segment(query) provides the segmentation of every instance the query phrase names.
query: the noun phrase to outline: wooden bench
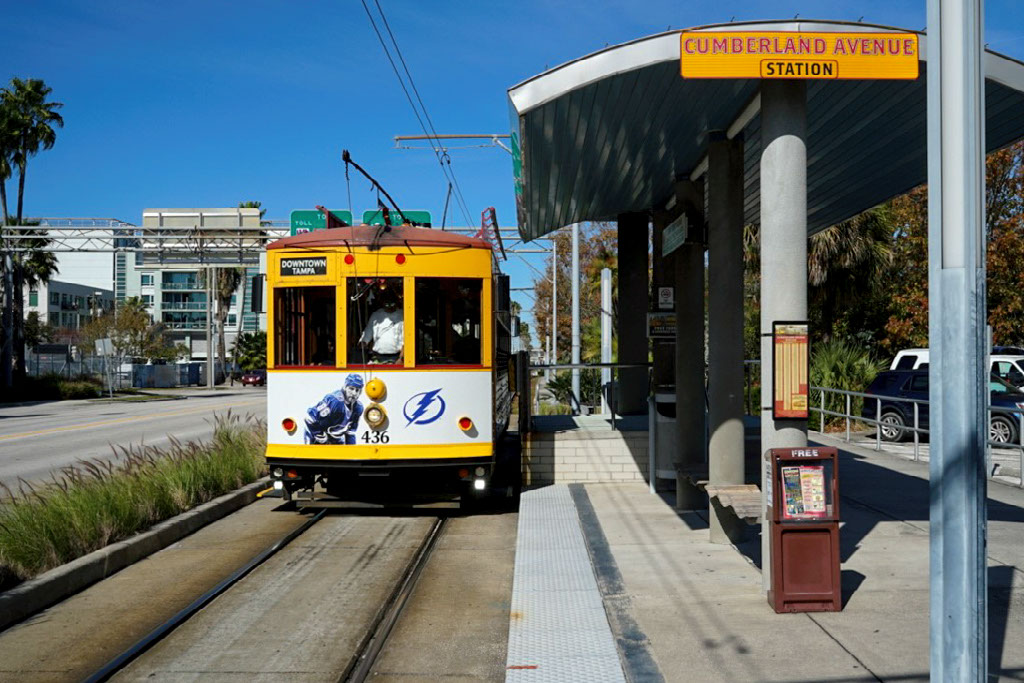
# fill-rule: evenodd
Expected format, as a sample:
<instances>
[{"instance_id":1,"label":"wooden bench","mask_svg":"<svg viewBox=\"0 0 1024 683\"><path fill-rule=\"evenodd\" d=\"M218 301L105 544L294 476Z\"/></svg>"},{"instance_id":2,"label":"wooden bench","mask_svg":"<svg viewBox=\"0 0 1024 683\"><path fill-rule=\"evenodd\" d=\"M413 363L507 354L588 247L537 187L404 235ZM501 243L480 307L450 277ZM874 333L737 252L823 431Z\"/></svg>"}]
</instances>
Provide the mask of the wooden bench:
<instances>
[{"instance_id":1,"label":"wooden bench","mask_svg":"<svg viewBox=\"0 0 1024 683\"><path fill-rule=\"evenodd\" d=\"M709 498L717 500L718 504L725 508L731 508L737 518L749 524L757 524L761 522L762 516L762 495L759 487L753 484L733 485L708 485L704 487L708 494Z\"/></svg>"}]
</instances>

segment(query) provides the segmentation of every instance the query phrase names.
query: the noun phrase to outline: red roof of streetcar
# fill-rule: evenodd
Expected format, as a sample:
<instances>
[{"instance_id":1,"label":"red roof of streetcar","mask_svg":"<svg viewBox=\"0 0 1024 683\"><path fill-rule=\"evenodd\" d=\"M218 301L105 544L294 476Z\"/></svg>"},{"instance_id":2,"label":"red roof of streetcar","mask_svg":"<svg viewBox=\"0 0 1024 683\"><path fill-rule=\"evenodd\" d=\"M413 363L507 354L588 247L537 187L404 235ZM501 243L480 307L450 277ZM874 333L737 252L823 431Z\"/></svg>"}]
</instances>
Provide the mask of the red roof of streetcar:
<instances>
[{"instance_id":1,"label":"red roof of streetcar","mask_svg":"<svg viewBox=\"0 0 1024 683\"><path fill-rule=\"evenodd\" d=\"M383 231L381 226L361 225L313 231L283 238L267 245L267 250L280 249L310 249L336 247L393 247L397 246L420 247L451 247L492 249L491 244L487 240L434 229L408 226L396 226L387 231Z\"/></svg>"}]
</instances>

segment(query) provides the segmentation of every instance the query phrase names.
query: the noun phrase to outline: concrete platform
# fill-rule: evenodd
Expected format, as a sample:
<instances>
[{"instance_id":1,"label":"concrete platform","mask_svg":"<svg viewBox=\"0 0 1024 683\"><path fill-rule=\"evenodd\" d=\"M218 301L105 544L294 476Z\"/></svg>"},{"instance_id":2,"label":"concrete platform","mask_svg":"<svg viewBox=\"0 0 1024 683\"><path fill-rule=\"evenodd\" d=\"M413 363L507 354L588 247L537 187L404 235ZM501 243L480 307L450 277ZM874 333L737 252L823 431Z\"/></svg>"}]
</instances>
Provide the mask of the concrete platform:
<instances>
[{"instance_id":1,"label":"concrete platform","mask_svg":"<svg viewBox=\"0 0 1024 683\"><path fill-rule=\"evenodd\" d=\"M844 611L837 613L776 615L761 590L759 526L738 547L709 544L706 514L674 511L671 498L651 494L640 482L558 484L525 492L520 513L509 657L508 681L584 680L566 673L569 664L587 680L680 681L822 681L929 680L928 507L927 465L843 444L812 433L812 440L839 447L842 506L841 552ZM1021 680L1024 667L1024 553L1024 490L992 482L989 488L989 653L991 680ZM574 572L552 570L543 575L547 606L574 595L577 609L542 609L546 602L523 592L546 562L575 568L582 557L591 568L593 583ZM584 543L575 545L568 536L565 516L574 516ZM599 596L605 618L595 625L591 597ZM621 670L607 671L611 642ZM515 608L533 604L544 612L536 618ZM574 646L587 633L587 647ZM522 646L537 642L535 653ZM559 587L559 575L572 584Z\"/></svg>"}]
</instances>

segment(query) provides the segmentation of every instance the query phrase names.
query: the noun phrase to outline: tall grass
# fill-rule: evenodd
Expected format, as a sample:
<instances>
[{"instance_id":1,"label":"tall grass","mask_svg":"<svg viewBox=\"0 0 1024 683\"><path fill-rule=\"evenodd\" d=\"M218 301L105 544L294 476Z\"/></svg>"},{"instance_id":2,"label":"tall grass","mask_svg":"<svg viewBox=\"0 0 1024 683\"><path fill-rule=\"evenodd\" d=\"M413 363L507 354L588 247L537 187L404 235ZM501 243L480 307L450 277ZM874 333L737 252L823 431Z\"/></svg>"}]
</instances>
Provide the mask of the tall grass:
<instances>
[{"instance_id":1,"label":"tall grass","mask_svg":"<svg viewBox=\"0 0 1024 683\"><path fill-rule=\"evenodd\" d=\"M810 385L836 389L864 392L877 373L884 368L884 363L862 348L842 341L831 341L812 346L810 365ZM827 410L841 413L845 412L846 395L827 393L825 399L825 406ZM856 416L861 413L863 399L859 397L851 397L851 413ZM843 418L832 416L826 416L826 429L845 423ZM821 405L812 397L812 405ZM816 416L811 423L818 424Z\"/></svg>"},{"instance_id":2,"label":"tall grass","mask_svg":"<svg viewBox=\"0 0 1024 683\"><path fill-rule=\"evenodd\" d=\"M214 434L210 442L180 442L172 437L168 448L149 446L114 447L118 457L113 461L87 460L62 469L46 486L36 486L20 480L15 492L0 482L3 494L0 498L0 590L141 531L157 523L253 481L264 475L265 423L255 419L243 421L231 414L216 419Z\"/></svg>"}]
</instances>

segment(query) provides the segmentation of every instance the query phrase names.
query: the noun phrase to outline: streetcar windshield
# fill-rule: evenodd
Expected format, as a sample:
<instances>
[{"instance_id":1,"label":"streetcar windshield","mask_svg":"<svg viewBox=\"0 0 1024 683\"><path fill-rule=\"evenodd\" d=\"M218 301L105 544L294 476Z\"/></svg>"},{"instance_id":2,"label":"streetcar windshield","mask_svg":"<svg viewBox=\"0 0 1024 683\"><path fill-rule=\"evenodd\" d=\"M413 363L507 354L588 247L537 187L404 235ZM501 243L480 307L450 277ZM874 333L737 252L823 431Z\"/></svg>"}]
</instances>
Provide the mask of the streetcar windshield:
<instances>
[{"instance_id":1,"label":"streetcar windshield","mask_svg":"<svg viewBox=\"0 0 1024 683\"><path fill-rule=\"evenodd\" d=\"M275 344L274 348L275 366L332 366L336 365L335 340L335 322L336 300L334 287L297 287L275 288L274 295Z\"/></svg>"},{"instance_id":2,"label":"streetcar windshield","mask_svg":"<svg viewBox=\"0 0 1024 683\"><path fill-rule=\"evenodd\" d=\"M417 277L416 282L416 313L417 321L416 344L416 365L446 364L475 365L481 363L481 302L482 280L475 278L453 278Z\"/></svg>"},{"instance_id":3,"label":"streetcar windshield","mask_svg":"<svg viewBox=\"0 0 1024 683\"><path fill-rule=\"evenodd\" d=\"M347 359L348 365L382 364L402 365L404 361L404 296L403 279L396 277L348 277L346 285L348 318L347 338L348 342Z\"/></svg>"}]
</instances>

